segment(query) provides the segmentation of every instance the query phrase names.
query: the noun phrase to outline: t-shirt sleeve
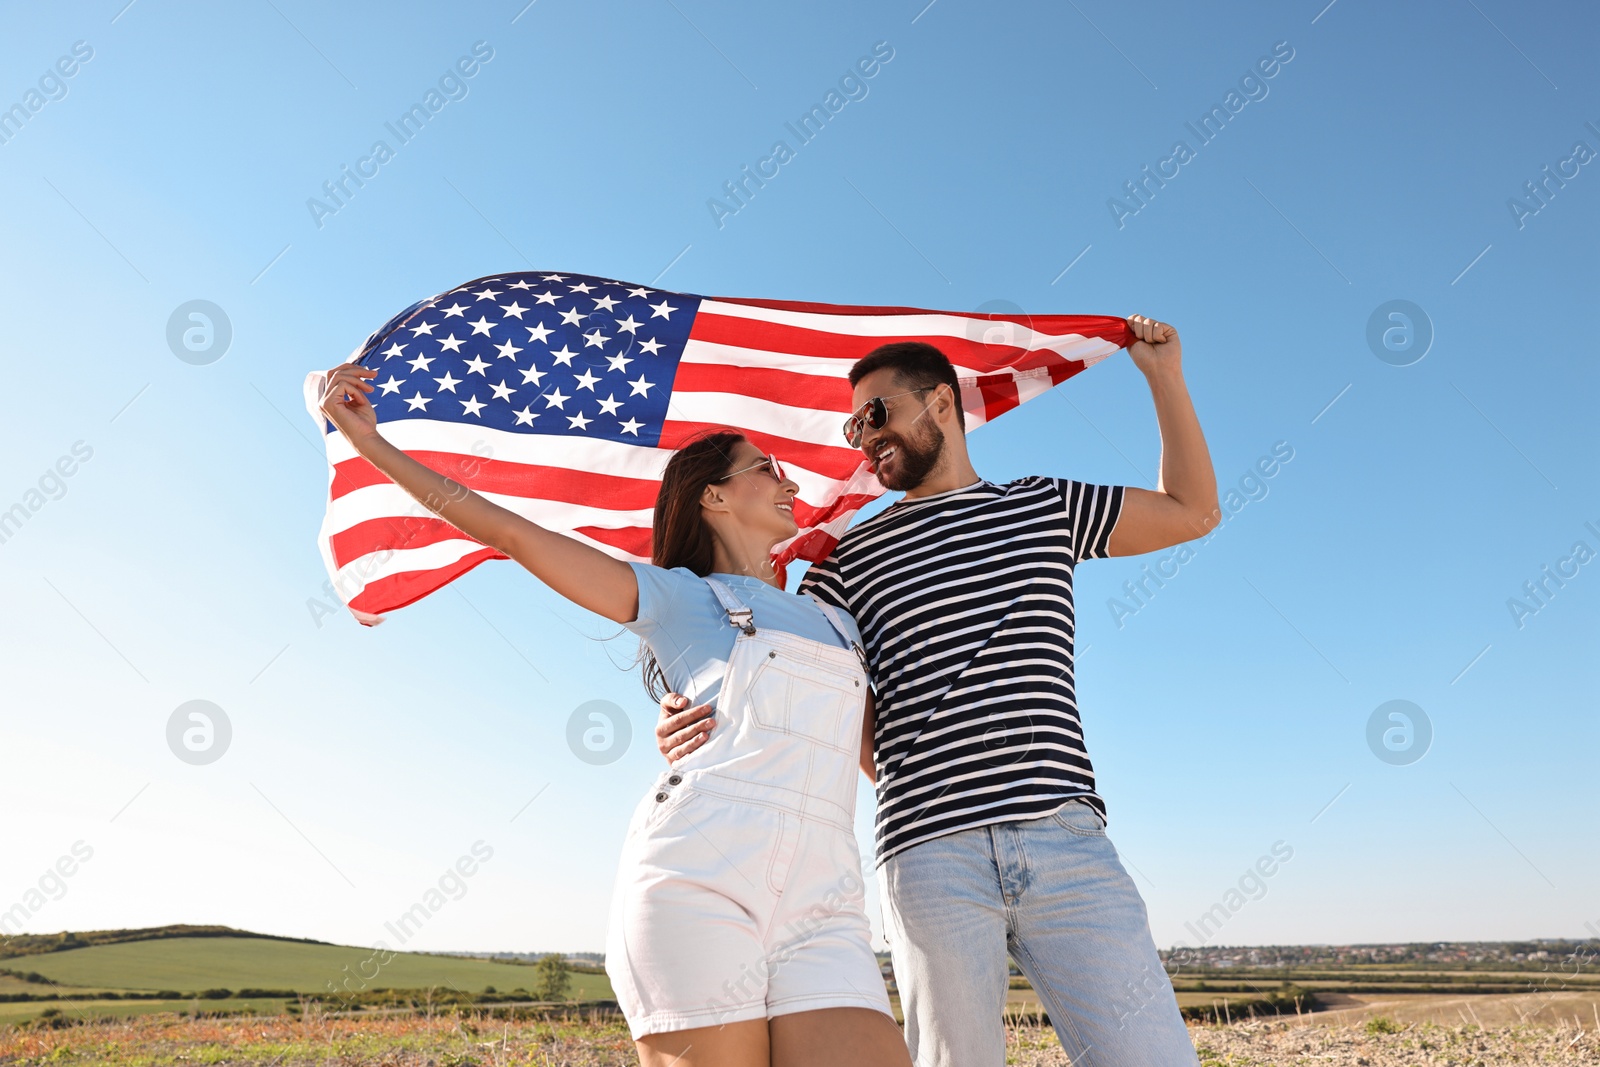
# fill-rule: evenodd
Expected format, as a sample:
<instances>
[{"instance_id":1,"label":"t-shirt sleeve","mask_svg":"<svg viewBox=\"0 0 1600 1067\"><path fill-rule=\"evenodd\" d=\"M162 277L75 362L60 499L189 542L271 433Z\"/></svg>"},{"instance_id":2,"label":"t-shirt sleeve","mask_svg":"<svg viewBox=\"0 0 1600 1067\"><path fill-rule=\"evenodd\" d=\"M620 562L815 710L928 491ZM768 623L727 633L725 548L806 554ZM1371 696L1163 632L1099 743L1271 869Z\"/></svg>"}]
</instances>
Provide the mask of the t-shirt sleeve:
<instances>
[{"instance_id":1,"label":"t-shirt sleeve","mask_svg":"<svg viewBox=\"0 0 1600 1067\"><path fill-rule=\"evenodd\" d=\"M1126 486L1082 482L1069 479L1052 479L1062 496L1075 558L1079 560L1105 558L1109 557L1109 542L1123 507Z\"/></svg>"},{"instance_id":2,"label":"t-shirt sleeve","mask_svg":"<svg viewBox=\"0 0 1600 1067\"><path fill-rule=\"evenodd\" d=\"M826 560L811 564L802 579L797 592L803 595L808 595L848 613L850 609L845 596L844 585L840 574L838 553L836 549Z\"/></svg>"},{"instance_id":3,"label":"t-shirt sleeve","mask_svg":"<svg viewBox=\"0 0 1600 1067\"><path fill-rule=\"evenodd\" d=\"M642 638L649 638L659 633L673 611L675 604L681 604L685 598L695 595L705 588L703 581L685 570L671 570L648 564L631 563L638 585L639 605L637 619L624 625Z\"/></svg>"}]
</instances>

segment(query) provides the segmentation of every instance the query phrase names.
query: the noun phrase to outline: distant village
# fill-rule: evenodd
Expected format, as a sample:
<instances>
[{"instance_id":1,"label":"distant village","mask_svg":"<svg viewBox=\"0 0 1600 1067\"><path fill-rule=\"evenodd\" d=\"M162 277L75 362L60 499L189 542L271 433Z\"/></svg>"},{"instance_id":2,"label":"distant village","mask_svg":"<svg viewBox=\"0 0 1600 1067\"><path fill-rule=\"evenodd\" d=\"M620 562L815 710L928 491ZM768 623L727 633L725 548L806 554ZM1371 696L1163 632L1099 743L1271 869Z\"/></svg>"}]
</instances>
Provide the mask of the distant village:
<instances>
[{"instance_id":1,"label":"distant village","mask_svg":"<svg viewBox=\"0 0 1600 1067\"><path fill-rule=\"evenodd\" d=\"M1352 945L1231 946L1184 947L1162 950L1160 954L1168 973L1236 967L1322 968L1370 965L1401 966L1440 966L1455 969L1543 969L1564 965L1588 969L1600 966L1600 939L1581 940L1544 940L1505 942L1453 942Z\"/></svg>"}]
</instances>

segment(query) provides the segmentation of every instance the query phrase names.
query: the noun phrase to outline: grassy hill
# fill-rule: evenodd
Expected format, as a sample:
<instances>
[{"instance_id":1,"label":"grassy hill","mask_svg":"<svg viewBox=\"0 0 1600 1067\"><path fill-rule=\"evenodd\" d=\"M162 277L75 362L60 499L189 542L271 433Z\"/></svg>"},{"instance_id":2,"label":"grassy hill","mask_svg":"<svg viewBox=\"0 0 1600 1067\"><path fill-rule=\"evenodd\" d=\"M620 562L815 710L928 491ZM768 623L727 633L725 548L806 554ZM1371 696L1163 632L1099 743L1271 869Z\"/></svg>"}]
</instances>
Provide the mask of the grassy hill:
<instances>
[{"instance_id":1,"label":"grassy hill","mask_svg":"<svg viewBox=\"0 0 1600 1067\"><path fill-rule=\"evenodd\" d=\"M0 960L21 956L62 951L92 945L171 938L232 937L239 938L256 938L306 944L328 944L310 939L291 938L239 930L224 926L176 924L158 927L73 932L67 931L55 934L17 934L0 940Z\"/></svg>"},{"instance_id":2,"label":"grassy hill","mask_svg":"<svg viewBox=\"0 0 1600 1067\"><path fill-rule=\"evenodd\" d=\"M61 985L101 989L197 991L216 988L289 990L306 993L325 993L329 982L338 986L350 977L350 990L361 988L363 973L377 975L364 984L370 989L416 989L434 986L481 993L490 987L504 991L533 985L532 967L486 960L396 952L384 966L371 949L240 937L208 937L119 942L29 956L26 967ZM592 987L574 992L607 996ZM577 975L580 980L604 976Z\"/></svg>"},{"instance_id":3,"label":"grassy hill","mask_svg":"<svg viewBox=\"0 0 1600 1067\"><path fill-rule=\"evenodd\" d=\"M0 961L0 969L43 975L47 983L0 976L1 993L57 993L77 997L96 991L200 993L209 990L270 990L328 996L329 984L350 991L441 989L470 994L531 988L536 984L534 968L526 964L413 953L391 953L387 962L371 949L304 940L276 938L213 927L185 937L185 927L142 931L109 931L37 939L33 944L14 945L23 951ZM610 999L611 991L604 974L574 973L570 995L580 999Z\"/></svg>"}]
</instances>

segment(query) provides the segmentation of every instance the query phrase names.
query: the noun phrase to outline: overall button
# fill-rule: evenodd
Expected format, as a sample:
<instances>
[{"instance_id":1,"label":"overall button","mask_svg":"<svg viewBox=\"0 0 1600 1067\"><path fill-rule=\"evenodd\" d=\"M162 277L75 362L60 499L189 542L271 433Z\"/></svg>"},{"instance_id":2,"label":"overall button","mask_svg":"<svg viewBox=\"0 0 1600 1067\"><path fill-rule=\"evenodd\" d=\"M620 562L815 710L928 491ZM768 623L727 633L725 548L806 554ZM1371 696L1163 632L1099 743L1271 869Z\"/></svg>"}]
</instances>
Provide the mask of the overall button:
<instances>
[{"instance_id":1,"label":"overall button","mask_svg":"<svg viewBox=\"0 0 1600 1067\"><path fill-rule=\"evenodd\" d=\"M681 776L677 774L672 774L667 780L667 784L675 786L680 784L682 780Z\"/></svg>"},{"instance_id":2,"label":"overall button","mask_svg":"<svg viewBox=\"0 0 1600 1067\"><path fill-rule=\"evenodd\" d=\"M659 803L668 799L668 794L663 791L655 794L655 801Z\"/></svg>"}]
</instances>

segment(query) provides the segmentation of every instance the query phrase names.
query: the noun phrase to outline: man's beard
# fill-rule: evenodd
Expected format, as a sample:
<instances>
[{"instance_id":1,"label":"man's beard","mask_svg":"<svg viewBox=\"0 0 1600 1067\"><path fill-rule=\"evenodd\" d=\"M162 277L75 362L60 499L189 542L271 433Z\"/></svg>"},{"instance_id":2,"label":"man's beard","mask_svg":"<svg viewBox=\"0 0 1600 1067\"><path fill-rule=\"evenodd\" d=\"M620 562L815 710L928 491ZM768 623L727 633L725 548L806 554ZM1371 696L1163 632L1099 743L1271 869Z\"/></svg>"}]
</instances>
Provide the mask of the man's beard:
<instances>
[{"instance_id":1,"label":"man's beard","mask_svg":"<svg viewBox=\"0 0 1600 1067\"><path fill-rule=\"evenodd\" d=\"M926 432L919 434L916 441L897 435L892 440L896 453L895 468L887 480L881 471L878 475L881 484L889 491L908 491L916 489L937 465L943 454L945 438L939 426L930 420L923 424Z\"/></svg>"}]
</instances>

